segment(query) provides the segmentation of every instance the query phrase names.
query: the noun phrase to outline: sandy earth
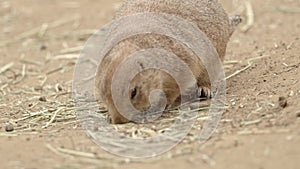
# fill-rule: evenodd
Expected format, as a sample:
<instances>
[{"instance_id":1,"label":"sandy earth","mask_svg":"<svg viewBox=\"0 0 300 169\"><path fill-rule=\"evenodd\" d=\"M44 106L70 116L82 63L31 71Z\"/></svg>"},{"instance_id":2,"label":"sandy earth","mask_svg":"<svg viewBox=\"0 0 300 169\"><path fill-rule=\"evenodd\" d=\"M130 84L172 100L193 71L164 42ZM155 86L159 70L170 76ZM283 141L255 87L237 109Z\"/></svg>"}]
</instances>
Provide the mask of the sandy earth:
<instances>
[{"instance_id":1,"label":"sandy earth","mask_svg":"<svg viewBox=\"0 0 300 169\"><path fill-rule=\"evenodd\" d=\"M235 33L228 47L225 65L227 76L247 66L247 60L253 60L253 64L246 70L227 80L227 103L228 107L216 132L211 139L204 144L199 144L191 137L192 133L180 144L171 151L154 159L134 160L114 156L102 150L88 138L76 120L72 107L71 90L72 76L76 59L53 60L54 57L65 53L78 54L81 48L76 49L72 52L62 50L83 45L94 30L100 28L111 20L115 11L121 3L117 0L80 0L72 1L50 0L0 0L0 7L0 146L0 169L36 169L40 168L73 169L88 168L92 169L109 168L141 168L145 169L160 168L168 169L181 168L205 168L222 169L226 168L263 169L298 169L300 156L300 81L299 58L300 46L300 0L269 0L263 1L255 0L251 1L255 17L254 23L246 33L241 30L247 21L247 13L240 2L233 8L229 0L222 1L229 13L237 13L245 17L245 21ZM58 107L64 107L65 112L53 117ZM14 131L6 132L12 126ZM47 110L42 113L32 113ZM283 101L278 102L281 96Z\"/></svg>"}]
</instances>

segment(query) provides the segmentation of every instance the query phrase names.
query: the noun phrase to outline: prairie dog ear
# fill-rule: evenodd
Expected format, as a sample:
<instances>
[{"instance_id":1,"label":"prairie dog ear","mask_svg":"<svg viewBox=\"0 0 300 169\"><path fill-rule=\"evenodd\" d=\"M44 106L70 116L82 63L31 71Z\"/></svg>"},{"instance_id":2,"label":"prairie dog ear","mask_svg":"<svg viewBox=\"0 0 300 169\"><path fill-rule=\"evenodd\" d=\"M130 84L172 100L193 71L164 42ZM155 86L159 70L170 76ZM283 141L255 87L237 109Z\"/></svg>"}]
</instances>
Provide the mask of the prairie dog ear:
<instances>
[{"instance_id":1,"label":"prairie dog ear","mask_svg":"<svg viewBox=\"0 0 300 169\"><path fill-rule=\"evenodd\" d=\"M242 22L242 18L238 15L233 15L235 16L231 16L230 19L231 25L236 27L237 26Z\"/></svg>"},{"instance_id":2,"label":"prairie dog ear","mask_svg":"<svg viewBox=\"0 0 300 169\"><path fill-rule=\"evenodd\" d=\"M231 16L229 19L230 24L232 28L231 33L230 31L231 36L235 30L236 27L243 21L241 17L238 15L233 15L235 16Z\"/></svg>"}]
</instances>

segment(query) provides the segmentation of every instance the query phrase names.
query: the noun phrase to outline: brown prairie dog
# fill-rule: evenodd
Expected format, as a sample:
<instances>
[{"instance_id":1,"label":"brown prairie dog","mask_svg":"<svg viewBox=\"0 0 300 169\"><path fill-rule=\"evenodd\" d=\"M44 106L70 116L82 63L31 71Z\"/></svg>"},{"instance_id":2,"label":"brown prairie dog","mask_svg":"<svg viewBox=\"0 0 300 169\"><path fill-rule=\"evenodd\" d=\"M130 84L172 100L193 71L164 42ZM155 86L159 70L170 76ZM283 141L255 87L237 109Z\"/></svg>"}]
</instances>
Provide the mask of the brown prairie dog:
<instances>
[{"instance_id":1,"label":"brown prairie dog","mask_svg":"<svg viewBox=\"0 0 300 169\"><path fill-rule=\"evenodd\" d=\"M235 17L229 18L220 4L215 0L126 0L116 15L116 18L127 16L132 14L150 12L161 13L165 13L178 16L197 25L199 29L205 33L214 46L222 62L226 52L226 47L231 35L234 31L235 27L240 21L240 17ZM112 99L111 88L111 82L116 68L134 52L142 49L155 48L162 48L175 54L188 64L193 74L197 80L198 90L200 95L210 97L210 80L204 65L201 62L187 47L166 36L150 34L145 35L137 35L121 42L110 51L99 67L98 74L100 80L96 80L97 89L97 93L102 101L107 104L112 124L116 124L129 122L129 120L123 117L117 110ZM149 99L149 95L152 90L157 89L163 90L167 99L167 107L173 107L178 105L178 99L180 95L180 91L176 82L171 76L160 70L144 70L131 81L128 93L132 104L135 108L141 111L147 110L150 106ZM100 69L106 69L105 75Z\"/></svg>"}]
</instances>

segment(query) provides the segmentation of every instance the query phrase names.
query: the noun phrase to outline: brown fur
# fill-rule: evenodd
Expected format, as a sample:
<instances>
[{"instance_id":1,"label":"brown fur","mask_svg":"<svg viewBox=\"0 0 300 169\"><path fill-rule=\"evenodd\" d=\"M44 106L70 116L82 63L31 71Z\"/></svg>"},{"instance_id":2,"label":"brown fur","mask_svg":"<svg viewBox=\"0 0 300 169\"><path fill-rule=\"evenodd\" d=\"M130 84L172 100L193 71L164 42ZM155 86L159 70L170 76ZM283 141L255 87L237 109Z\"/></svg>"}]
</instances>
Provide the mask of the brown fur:
<instances>
[{"instance_id":1,"label":"brown fur","mask_svg":"<svg viewBox=\"0 0 300 169\"><path fill-rule=\"evenodd\" d=\"M152 12L172 14L197 24L197 25L207 36L211 41L218 53L221 60L223 61L226 51L226 47L230 37L234 30L234 26L220 4L215 0L130 0L126 0L116 16L118 18L132 14L146 12ZM107 103L112 123L125 123L129 121L121 115L116 109L112 100L111 91L111 81L116 68L134 52L142 49L153 48L163 48L175 54L181 59L188 64L193 73L196 78L199 89L206 89L209 93L210 85L210 81L205 67L199 59L195 56L193 52L185 46L168 37L159 35L149 34L147 35L137 35L121 42L116 46L110 52L105 58L99 68L98 75L99 77L96 82L97 88L97 94L99 94L102 102ZM180 92L178 86L173 78L169 75L159 70L148 70L144 71L133 79L130 85L130 89L137 87L137 95L131 102L137 109L143 111L150 107L148 98L150 93L153 89L162 89L167 97L168 105L170 107L177 105L176 101L180 95ZM130 96L130 91L128 91Z\"/></svg>"}]
</instances>

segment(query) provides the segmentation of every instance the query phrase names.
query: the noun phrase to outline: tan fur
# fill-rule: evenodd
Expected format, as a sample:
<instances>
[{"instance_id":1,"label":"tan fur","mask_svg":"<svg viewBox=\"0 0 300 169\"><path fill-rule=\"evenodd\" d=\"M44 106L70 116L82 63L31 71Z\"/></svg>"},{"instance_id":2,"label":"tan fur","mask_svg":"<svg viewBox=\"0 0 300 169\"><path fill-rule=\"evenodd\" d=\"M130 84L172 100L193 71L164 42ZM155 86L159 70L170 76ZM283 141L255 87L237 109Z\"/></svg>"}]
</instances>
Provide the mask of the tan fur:
<instances>
[{"instance_id":1,"label":"tan fur","mask_svg":"<svg viewBox=\"0 0 300 169\"><path fill-rule=\"evenodd\" d=\"M218 53L221 60L223 61L226 51L226 47L230 37L234 30L234 26L220 4L215 0L126 0L116 16L118 18L132 14L146 12L152 12L172 14L195 23L207 36L211 41ZM172 52L189 65L189 66L197 80L198 87L201 89L210 89L210 81L206 69L200 60L195 56L193 52L185 46L168 37L159 35L147 34L149 35L136 35L136 36L121 42L106 56L99 68L98 75L99 77L96 83L97 87L97 91L102 101L108 105L109 113L111 117L112 123L125 123L129 121L121 115L116 109L113 103L111 93L111 81L116 68L134 52L142 49L153 48L163 48L168 51ZM146 70L134 78L130 85L131 89L137 86L137 96L132 100L132 104L139 110L143 111L149 108L149 94L154 89L162 89L166 94L169 108L177 105L176 100L178 100L180 93L178 86L173 78L169 75L159 70ZM130 91L128 91L130 96Z\"/></svg>"}]
</instances>

